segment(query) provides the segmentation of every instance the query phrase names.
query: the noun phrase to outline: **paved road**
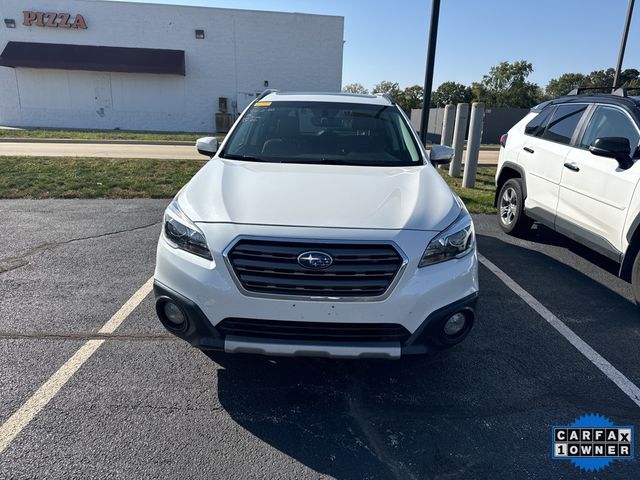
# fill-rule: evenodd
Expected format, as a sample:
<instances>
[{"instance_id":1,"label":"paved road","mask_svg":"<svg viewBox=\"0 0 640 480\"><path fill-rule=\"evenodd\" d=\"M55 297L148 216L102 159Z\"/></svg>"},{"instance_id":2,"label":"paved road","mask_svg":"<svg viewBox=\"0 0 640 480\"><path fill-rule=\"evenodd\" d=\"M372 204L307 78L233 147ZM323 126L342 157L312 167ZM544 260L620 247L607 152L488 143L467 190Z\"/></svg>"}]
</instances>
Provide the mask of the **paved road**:
<instances>
[{"instance_id":1,"label":"paved road","mask_svg":"<svg viewBox=\"0 0 640 480\"><path fill-rule=\"evenodd\" d=\"M152 295L148 296L67 383L0 454L0 479L122 478L334 478L344 479L561 478L640 478L639 462L618 462L600 474L581 474L572 464L550 461L550 426L569 423L586 412L607 414L616 424L640 425L640 408L485 266L480 266L481 295L478 324L464 343L435 358L416 358L400 361L337 361L216 355L213 360L166 333L154 316ZM93 201L59 200L55 201L0 201L3 218L0 247L0 426L24 404L107 321L152 274L160 216L167 200ZM628 285L614 277L613 264L540 226L524 241L501 235L492 217L478 216L476 222L480 252L528 291L635 384L640 384L639 320Z\"/></svg>"},{"instance_id":2,"label":"paved road","mask_svg":"<svg viewBox=\"0 0 640 480\"><path fill-rule=\"evenodd\" d=\"M194 146L158 145L107 144L61 143L46 143L0 142L0 155L9 156L22 156L79 157L139 158L178 159L204 159L202 155L198 154Z\"/></svg>"},{"instance_id":3,"label":"paved road","mask_svg":"<svg viewBox=\"0 0 640 480\"><path fill-rule=\"evenodd\" d=\"M89 157L134 158L181 159L196 159L201 160L205 158L198 153L193 146L158 145L105 144L42 143L0 142L0 156L37 156L70 157L76 156ZM498 151L488 151L480 151L479 160L480 164L493 165L497 164L498 158Z\"/></svg>"}]
</instances>

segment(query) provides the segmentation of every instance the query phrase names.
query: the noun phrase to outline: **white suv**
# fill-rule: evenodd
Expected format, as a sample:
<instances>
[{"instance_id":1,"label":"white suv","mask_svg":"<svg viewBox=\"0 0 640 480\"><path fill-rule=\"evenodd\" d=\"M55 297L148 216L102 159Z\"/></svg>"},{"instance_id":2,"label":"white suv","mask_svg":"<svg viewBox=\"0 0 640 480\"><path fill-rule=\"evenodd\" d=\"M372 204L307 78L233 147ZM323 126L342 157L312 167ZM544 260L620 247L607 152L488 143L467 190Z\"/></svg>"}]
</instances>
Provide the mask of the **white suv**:
<instances>
[{"instance_id":1,"label":"white suv","mask_svg":"<svg viewBox=\"0 0 640 480\"><path fill-rule=\"evenodd\" d=\"M620 277L632 282L636 301L640 304L640 191L638 187L640 172L636 159L640 157L640 97L628 97L625 90L621 89L610 95L580 95L580 91L539 105L502 137L499 164L496 176L498 217L500 225L505 232L517 235L525 233L534 221L538 221L620 263Z\"/></svg>"},{"instance_id":2,"label":"white suv","mask_svg":"<svg viewBox=\"0 0 640 480\"><path fill-rule=\"evenodd\" d=\"M218 150L214 137L198 140L198 150L213 157L178 194L165 212L163 230L158 244L155 277L156 311L165 328L200 349L275 355L313 355L348 358L367 357L397 358L406 354L428 353L461 342L472 327L478 288L477 257L472 219L460 199L452 192L429 162L448 162L453 152L449 147L435 147L427 154L402 110L386 97L342 94L292 94L269 92L257 99L242 114Z\"/></svg>"}]
</instances>

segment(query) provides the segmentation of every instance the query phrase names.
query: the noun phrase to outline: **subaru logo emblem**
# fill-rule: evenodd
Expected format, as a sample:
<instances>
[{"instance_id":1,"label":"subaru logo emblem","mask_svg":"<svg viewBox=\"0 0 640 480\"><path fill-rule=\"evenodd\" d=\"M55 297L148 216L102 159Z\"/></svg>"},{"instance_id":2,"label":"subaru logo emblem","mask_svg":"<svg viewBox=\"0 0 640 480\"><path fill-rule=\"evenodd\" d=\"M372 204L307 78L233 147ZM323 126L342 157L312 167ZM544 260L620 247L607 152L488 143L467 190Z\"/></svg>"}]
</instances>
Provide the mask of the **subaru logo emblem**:
<instances>
[{"instance_id":1,"label":"subaru logo emblem","mask_svg":"<svg viewBox=\"0 0 640 480\"><path fill-rule=\"evenodd\" d=\"M329 268L333 263L333 258L328 254L323 252L317 251L307 251L300 254L297 258L298 263L303 267L309 269L313 269L317 270Z\"/></svg>"}]
</instances>

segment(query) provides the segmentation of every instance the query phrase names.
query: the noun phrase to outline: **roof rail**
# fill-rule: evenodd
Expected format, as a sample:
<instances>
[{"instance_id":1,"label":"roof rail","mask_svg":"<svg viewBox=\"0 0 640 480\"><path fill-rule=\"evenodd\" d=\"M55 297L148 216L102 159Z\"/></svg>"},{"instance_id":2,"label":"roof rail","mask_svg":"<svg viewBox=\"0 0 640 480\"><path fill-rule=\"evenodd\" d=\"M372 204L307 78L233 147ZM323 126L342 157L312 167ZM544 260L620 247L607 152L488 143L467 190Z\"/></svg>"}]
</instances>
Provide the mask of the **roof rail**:
<instances>
[{"instance_id":1,"label":"roof rail","mask_svg":"<svg viewBox=\"0 0 640 480\"><path fill-rule=\"evenodd\" d=\"M393 96L388 93L383 93L381 96L386 99L393 105L397 104L396 103L393 97Z\"/></svg>"},{"instance_id":2,"label":"roof rail","mask_svg":"<svg viewBox=\"0 0 640 480\"><path fill-rule=\"evenodd\" d=\"M275 89L265 89L256 99L256 101L258 101L270 94L279 92L279 90Z\"/></svg>"},{"instance_id":3,"label":"roof rail","mask_svg":"<svg viewBox=\"0 0 640 480\"><path fill-rule=\"evenodd\" d=\"M640 90L640 86L636 86L632 87L619 87L615 89L612 93L614 95L618 96L627 97L628 96L627 92L629 91Z\"/></svg>"},{"instance_id":4,"label":"roof rail","mask_svg":"<svg viewBox=\"0 0 640 480\"><path fill-rule=\"evenodd\" d=\"M597 87L591 86L589 87L578 87L572 90L568 93L567 92L567 96L570 96L579 95L586 91L595 90L609 90L611 94L613 90L613 88L609 86L601 86Z\"/></svg>"}]
</instances>

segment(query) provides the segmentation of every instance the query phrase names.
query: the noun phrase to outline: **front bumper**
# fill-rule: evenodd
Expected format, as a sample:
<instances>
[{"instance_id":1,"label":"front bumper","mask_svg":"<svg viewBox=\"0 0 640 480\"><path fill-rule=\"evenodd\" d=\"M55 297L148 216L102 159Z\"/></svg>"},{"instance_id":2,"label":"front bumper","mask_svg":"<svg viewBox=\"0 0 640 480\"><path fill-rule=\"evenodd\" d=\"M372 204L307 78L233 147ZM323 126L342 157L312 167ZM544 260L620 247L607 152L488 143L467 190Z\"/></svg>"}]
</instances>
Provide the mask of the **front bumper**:
<instances>
[{"instance_id":1,"label":"front bumper","mask_svg":"<svg viewBox=\"0 0 640 480\"><path fill-rule=\"evenodd\" d=\"M222 351L230 353L249 353L269 355L302 356L312 356L338 358L398 358L405 355L430 354L447 347L440 339L439 333L445 321L454 314L460 312L465 312L470 323L469 331L475 319L475 307L478 296L477 292L467 297L432 312L405 342L359 342L355 343L341 342L313 342L273 340L233 336L226 336L211 324L200 308L191 300L156 281L154 287L158 316L169 331L199 349L210 351ZM160 307L162 302L170 300L179 306L188 318L185 328L177 330L165 321Z\"/></svg>"},{"instance_id":2,"label":"front bumper","mask_svg":"<svg viewBox=\"0 0 640 480\"><path fill-rule=\"evenodd\" d=\"M418 269L417 263L426 245L436 233L415 231L368 231L366 239L372 242L393 241L409 260L405 269L388 295L383 298L357 301L323 299L259 298L242 294L222 256L224 251L240 234L283 239L303 236L310 240L327 239L336 240L336 229L300 228L219 224L199 224L211 248L213 260L209 261L172 247L161 237L158 248L154 290L158 302L171 300L180 306L188 317L188 326L182 331L169 330L199 349L275 355L308 355L344 358L373 357L396 358L402 355L430 353L447 346L446 342L438 341L438 330L452 314L462 310L472 323L478 292L477 258L475 252L461 258ZM288 341L225 335L218 326L228 318L276 320L284 322L324 322L365 324L388 323L400 324L408 331L408 338L400 342L354 342ZM362 240L363 231L340 229L339 240Z\"/></svg>"}]
</instances>

